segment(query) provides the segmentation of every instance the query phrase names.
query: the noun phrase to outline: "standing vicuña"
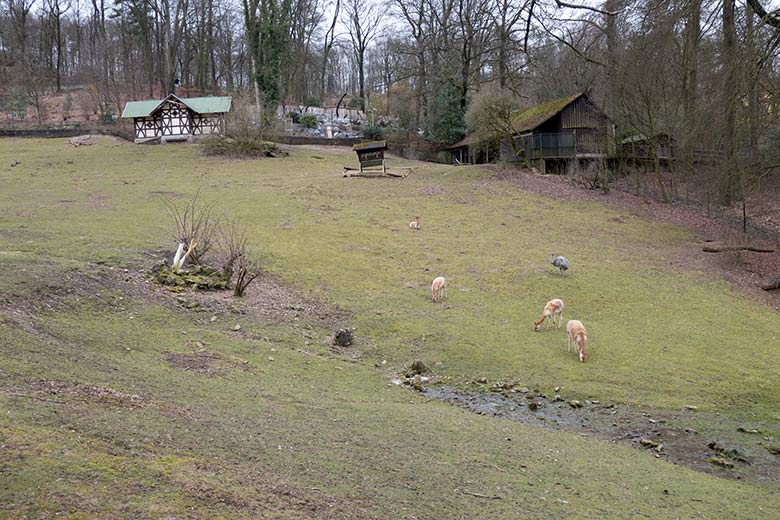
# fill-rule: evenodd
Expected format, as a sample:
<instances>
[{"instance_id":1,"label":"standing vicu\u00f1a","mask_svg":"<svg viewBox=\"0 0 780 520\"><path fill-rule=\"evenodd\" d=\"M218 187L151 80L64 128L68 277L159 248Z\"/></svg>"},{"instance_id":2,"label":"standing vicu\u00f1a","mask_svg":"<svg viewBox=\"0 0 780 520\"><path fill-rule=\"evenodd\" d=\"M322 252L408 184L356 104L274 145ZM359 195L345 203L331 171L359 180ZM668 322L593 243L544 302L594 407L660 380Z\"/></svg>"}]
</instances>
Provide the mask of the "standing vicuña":
<instances>
[{"instance_id":1,"label":"standing vicu\u00f1a","mask_svg":"<svg viewBox=\"0 0 780 520\"><path fill-rule=\"evenodd\" d=\"M567 324L568 341L567 346L567 352L570 351L572 341L574 343L579 356L580 361L584 363L587 356L586 346L587 342L587 331L581 322L577 320L570 320Z\"/></svg>"},{"instance_id":2,"label":"standing vicu\u00f1a","mask_svg":"<svg viewBox=\"0 0 780 520\"><path fill-rule=\"evenodd\" d=\"M558 328L560 328L562 321L562 316L564 305L563 301L559 299L552 299L545 306L540 320L534 323L534 331L538 331L544 321L549 317L554 325L557 323Z\"/></svg>"},{"instance_id":3,"label":"standing vicu\u00f1a","mask_svg":"<svg viewBox=\"0 0 780 520\"><path fill-rule=\"evenodd\" d=\"M420 216L416 216L414 221L410 222L409 225L410 229L416 230L420 230L421 229L421 225L420 220L421 220Z\"/></svg>"},{"instance_id":4,"label":"standing vicu\u00f1a","mask_svg":"<svg viewBox=\"0 0 780 520\"><path fill-rule=\"evenodd\" d=\"M445 295L446 287L446 281L444 277L440 276L433 280L431 288L432 300L435 302L441 301Z\"/></svg>"}]
</instances>

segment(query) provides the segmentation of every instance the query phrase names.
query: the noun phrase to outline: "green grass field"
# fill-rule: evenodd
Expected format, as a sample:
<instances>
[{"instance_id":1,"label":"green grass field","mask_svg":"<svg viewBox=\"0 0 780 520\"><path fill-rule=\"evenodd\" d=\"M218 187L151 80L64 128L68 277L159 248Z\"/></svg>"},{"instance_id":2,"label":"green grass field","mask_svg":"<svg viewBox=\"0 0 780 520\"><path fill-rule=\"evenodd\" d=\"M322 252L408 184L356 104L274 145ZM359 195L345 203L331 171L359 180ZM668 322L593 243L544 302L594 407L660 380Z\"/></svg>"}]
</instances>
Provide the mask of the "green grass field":
<instances>
[{"instance_id":1,"label":"green grass field","mask_svg":"<svg viewBox=\"0 0 780 520\"><path fill-rule=\"evenodd\" d=\"M689 231L642 219L605 204L555 201L526 193L478 168L419 164L407 179L342 179L341 166L355 161L352 153L295 148L288 158L237 162L199 156L196 146L136 146L102 138L96 146L72 148L63 140L0 140L0 447L0 518L201 518L767 518L780 509L778 488L699 472L656 459L648 452L590 438L472 414L390 384L394 376L418 358L457 386L480 377L512 381L550 393L558 385L570 396L673 412L691 404L698 407L696 429L717 434L737 423L757 424L770 443L780 439L779 313L750 301L710 274L682 269L679 254L696 254ZM245 222L268 270L304 296L338 307L359 338L352 355L336 355L321 341L331 330L310 316L295 322L220 313L216 321L123 286L122 274L151 269L148 251L173 250L161 194L189 199L197 190L221 212ZM545 302L557 296L566 302L565 319L581 319L589 329L589 358L583 366L567 351L564 331L531 331ZM193 354L197 341L204 345L218 369L210 374L184 370L165 360ZM430 303L430 281L440 273L449 279L445 303ZM573 267L563 278L547 263L551 251L568 256ZM90 290L89 279L117 280L103 290ZM423 230L412 232L407 222L421 214ZM239 321L242 335L229 330Z\"/></svg>"}]
</instances>

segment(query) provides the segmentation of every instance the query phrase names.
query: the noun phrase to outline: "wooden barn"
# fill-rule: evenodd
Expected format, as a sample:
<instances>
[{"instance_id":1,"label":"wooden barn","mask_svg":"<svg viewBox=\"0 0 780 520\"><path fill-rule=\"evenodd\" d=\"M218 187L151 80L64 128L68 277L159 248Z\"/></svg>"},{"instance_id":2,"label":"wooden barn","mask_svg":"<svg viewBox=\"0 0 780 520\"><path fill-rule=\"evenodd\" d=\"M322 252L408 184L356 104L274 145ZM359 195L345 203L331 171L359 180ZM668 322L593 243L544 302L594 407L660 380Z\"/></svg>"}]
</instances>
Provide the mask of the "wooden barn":
<instances>
[{"instance_id":1,"label":"wooden barn","mask_svg":"<svg viewBox=\"0 0 780 520\"><path fill-rule=\"evenodd\" d=\"M523 152L518 157L508 140L502 140L500 154L502 160L511 161L525 160L531 165L546 173L563 173L569 171L581 163L607 158L610 143L614 137L614 127L606 114L584 92L579 94L551 101L520 111L513 116L512 122L515 133L515 147Z\"/></svg>"},{"instance_id":2,"label":"wooden barn","mask_svg":"<svg viewBox=\"0 0 780 520\"><path fill-rule=\"evenodd\" d=\"M668 162L675 158L677 150L677 144L675 139L667 133L658 133L651 138L642 134L637 134L624 138L620 143L622 156L627 160L635 162L651 162L656 158L663 162Z\"/></svg>"},{"instance_id":3,"label":"wooden barn","mask_svg":"<svg viewBox=\"0 0 780 520\"><path fill-rule=\"evenodd\" d=\"M141 143L157 141L161 142L191 140L195 137L224 131L224 118L226 113L230 111L232 97L212 97L180 98L170 93L164 100L131 101L125 105L121 118L133 118L134 124L135 143Z\"/></svg>"},{"instance_id":4,"label":"wooden barn","mask_svg":"<svg viewBox=\"0 0 780 520\"><path fill-rule=\"evenodd\" d=\"M494 145L478 142L474 137L469 135L457 142L444 148L444 150L450 154L449 164L483 164L495 161L498 157L498 147Z\"/></svg>"}]
</instances>

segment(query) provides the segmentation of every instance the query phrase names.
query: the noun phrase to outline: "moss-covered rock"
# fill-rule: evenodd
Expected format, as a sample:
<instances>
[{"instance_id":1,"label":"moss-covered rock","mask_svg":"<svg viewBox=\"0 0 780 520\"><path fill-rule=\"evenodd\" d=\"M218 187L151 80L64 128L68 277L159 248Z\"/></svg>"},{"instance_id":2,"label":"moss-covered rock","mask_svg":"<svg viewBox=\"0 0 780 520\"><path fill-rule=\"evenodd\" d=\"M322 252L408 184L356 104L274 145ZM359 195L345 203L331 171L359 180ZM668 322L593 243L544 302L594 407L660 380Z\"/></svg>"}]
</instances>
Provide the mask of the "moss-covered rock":
<instances>
[{"instance_id":1,"label":"moss-covered rock","mask_svg":"<svg viewBox=\"0 0 780 520\"><path fill-rule=\"evenodd\" d=\"M179 292L187 288L194 288L200 290L225 290L229 288L229 281L221 271L211 267L202 265L193 265L175 272L171 267L165 264L162 264L155 267L151 273L154 280L175 292Z\"/></svg>"}]
</instances>

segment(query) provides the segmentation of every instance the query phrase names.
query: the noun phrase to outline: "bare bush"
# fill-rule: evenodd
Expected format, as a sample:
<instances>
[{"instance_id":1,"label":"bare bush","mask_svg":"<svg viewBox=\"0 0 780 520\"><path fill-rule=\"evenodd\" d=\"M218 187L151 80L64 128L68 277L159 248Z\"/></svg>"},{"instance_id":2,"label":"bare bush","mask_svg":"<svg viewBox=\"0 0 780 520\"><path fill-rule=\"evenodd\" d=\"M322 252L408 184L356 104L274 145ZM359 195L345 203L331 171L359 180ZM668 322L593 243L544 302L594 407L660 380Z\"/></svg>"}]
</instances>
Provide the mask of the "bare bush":
<instances>
[{"instance_id":1,"label":"bare bush","mask_svg":"<svg viewBox=\"0 0 780 520\"><path fill-rule=\"evenodd\" d=\"M238 257L236 264L237 269L236 278L234 289L234 296L238 297L242 297L246 289L262 272L259 262L245 255L242 255Z\"/></svg>"},{"instance_id":2,"label":"bare bush","mask_svg":"<svg viewBox=\"0 0 780 520\"><path fill-rule=\"evenodd\" d=\"M248 238L247 228L234 220L227 220L218 226L218 243L223 256L222 261L222 270L224 278L229 282L232 278L235 270L239 264L241 258L246 256L247 252Z\"/></svg>"},{"instance_id":3,"label":"bare bush","mask_svg":"<svg viewBox=\"0 0 780 520\"><path fill-rule=\"evenodd\" d=\"M233 110L227 115L224 133L220 134L213 134L203 139L202 144L202 151L207 155L213 155L240 158L265 157L282 157L288 155L274 143L266 140L277 131L278 120L265 110L258 115L256 108L238 99Z\"/></svg>"},{"instance_id":4,"label":"bare bush","mask_svg":"<svg viewBox=\"0 0 780 520\"><path fill-rule=\"evenodd\" d=\"M211 249L214 242L214 237L216 230L216 225L212 215L214 202L201 202L200 197L200 190L198 190L191 200L180 208L171 198L163 197L163 202L174 222L174 229L173 236L178 243L183 243L187 249L192 249L189 256L191 262L195 264L202 264L206 255Z\"/></svg>"},{"instance_id":5,"label":"bare bush","mask_svg":"<svg viewBox=\"0 0 780 520\"><path fill-rule=\"evenodd\" d=\"M581 186L588 189L599 189L605 193L609 191L609 172L603 162L597 161L589 161L586 165L577 167L574 177L574 181Z\"/></svg>"}]
</instances>

